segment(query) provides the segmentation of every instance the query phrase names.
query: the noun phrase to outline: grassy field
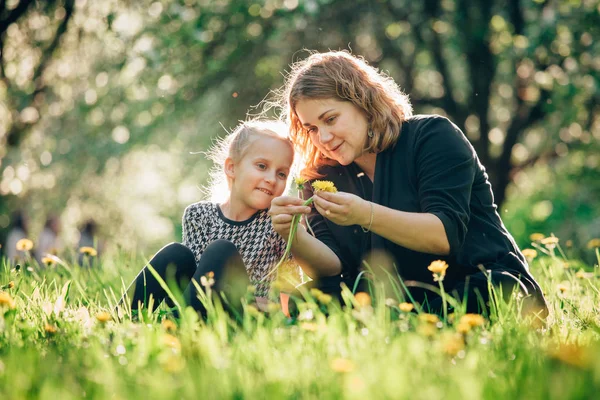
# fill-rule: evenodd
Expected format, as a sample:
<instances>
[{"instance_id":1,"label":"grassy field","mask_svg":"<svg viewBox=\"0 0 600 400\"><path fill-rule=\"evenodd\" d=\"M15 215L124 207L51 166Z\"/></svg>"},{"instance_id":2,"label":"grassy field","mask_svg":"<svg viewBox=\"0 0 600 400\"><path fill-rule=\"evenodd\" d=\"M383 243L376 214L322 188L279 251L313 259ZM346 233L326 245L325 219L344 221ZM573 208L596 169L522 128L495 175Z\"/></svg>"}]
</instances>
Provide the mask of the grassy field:
<instances>
[{"instance_id":1,"label":"grassy field","mask_svg":"<svg viewBox=\"0 0 600 400\"><path fill-rule=\"evenodd\" d=\"M552 312L545 327L536 327L532 321L518 318L513 307L500 304L488 320L456 313L443 322L431 316L407 311L407 306L393 299L371 298L347 296L354 306L342 308L319 295L305 304L297 321L286 318L274 303L266 314L250 306L237 324L219 310L210 313L208 321L201 321L188 309L176 323L162 309L138 322L112 314L112 304L143 263L142 259L126 254L111 259L91 260L95 268L82 268L59 259L43 270L21 263L19 269L2 261L0 270L0 399L90 399L273 398L345 398L476 399L519 398L536 399L595 398L600 392L600 274L597 266L587 266L566 258L555 244L538 242L532 268L547 297Z\"/></svg>"}]
</instances>

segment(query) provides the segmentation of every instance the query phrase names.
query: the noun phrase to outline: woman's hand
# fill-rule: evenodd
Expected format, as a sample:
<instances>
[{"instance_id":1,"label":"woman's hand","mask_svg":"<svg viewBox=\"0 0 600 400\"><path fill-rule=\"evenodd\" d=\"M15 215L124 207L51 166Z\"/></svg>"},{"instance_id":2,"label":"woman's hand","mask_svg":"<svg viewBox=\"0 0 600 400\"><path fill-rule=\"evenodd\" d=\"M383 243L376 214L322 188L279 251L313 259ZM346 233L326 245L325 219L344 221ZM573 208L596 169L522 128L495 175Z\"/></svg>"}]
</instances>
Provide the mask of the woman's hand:
<instances>
[{"instance_id":1,"label":"woman's hand","mask_svg":"<svg viewBox=\"0 0 600 400\"><path fill-rule=\"evenodd\" d=\"M268 213L271 217L273 227L275 231L287 241L291 227L292 218L296 214L308 214L311 212L311 208L303 205L303 200L295 197L285 196L281 196L273 199Z\"/></svg>"},{"instance_id":2,"label":"woman's hand","mask_svg":"<svg viewBox=\"0 0 600 400\"><path fill-rule=\"evenodd\" d=\"M314 195L314 204L317 211L323 216L338 225L345 226L357 224L363 226L368 226L370 219L371 207L369 202L353 194L342 192L333 193L327 192L316 192Z\"/></svg>"}]
</instances>

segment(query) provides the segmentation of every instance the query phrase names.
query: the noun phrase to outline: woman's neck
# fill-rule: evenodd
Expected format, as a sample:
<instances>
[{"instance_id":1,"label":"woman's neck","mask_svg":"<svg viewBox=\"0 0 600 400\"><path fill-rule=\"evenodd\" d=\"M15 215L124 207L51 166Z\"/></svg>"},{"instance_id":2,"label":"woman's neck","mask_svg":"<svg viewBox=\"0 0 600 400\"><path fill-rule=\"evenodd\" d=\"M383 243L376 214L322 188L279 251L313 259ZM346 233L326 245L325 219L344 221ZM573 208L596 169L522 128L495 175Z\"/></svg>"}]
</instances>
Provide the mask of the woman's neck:
<instances>
[{"instance_id":1,"label":"woman's neck","mask_svg":"<svg viewBox=\"0 0 600 400\"><path fill-rule=\"evenodd\" d=\"M362 170L369 178L373 183L374 177L375 169L376 165L377 153L364 153L358 158L354 161Z\"/></svg>"},{"instance_id":2,"label":"woman's neck","mask_svg":"<svg viewBox=\"0 0 600 400\"><path fill-rule=\"evenodd\" d=\"M250 208L242 202L230 198L220 205L221 211L225 217L233 221L245 221L252 217L258 210Z\"/></svg>"}]
</instances>

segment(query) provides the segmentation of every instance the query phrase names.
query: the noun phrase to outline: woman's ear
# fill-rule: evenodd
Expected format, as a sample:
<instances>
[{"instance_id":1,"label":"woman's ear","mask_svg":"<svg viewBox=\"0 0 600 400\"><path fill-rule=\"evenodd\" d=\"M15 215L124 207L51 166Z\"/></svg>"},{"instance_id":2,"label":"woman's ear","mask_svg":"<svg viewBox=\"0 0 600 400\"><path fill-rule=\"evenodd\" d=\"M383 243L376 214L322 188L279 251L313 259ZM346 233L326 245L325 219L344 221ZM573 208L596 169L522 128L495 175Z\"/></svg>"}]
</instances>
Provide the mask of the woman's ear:
<instances>
[{"instance_id":1,"label":"woman's ear","mask_svg":"<svg viewBox=\"0 0 600 400\"><path fill-rule=\"evenodd\" d=\"M224 171L227 177L231 179L235 178L235 164L232 158L228 157L225 161L224 166Z\"/></svg>"}]
</instances>

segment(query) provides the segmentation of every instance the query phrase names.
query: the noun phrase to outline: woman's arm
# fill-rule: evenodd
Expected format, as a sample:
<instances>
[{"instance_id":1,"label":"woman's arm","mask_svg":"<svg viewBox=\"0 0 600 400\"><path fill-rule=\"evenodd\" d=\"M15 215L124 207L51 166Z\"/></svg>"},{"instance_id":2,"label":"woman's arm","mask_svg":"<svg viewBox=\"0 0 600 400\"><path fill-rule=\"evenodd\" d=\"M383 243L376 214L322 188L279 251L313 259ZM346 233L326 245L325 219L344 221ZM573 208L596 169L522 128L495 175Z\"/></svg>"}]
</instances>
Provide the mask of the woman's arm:
<instances>
[{"instance_id":1,"label":"woman's arm","mask_svg":"<svg viewBox=\"0 0 600 400\"><path fill-rule=\"evenodd\" d=\"M428 213L403 212L370 202L350 193L334 193L320 192L314 196L315 207L319 213L338 225L359 225L366 229L370 228L372 232L399 245L415 251L439 255L449 255L450 247L442 221L435 215ZM371 211L374 216L371 223Z\"/></svg>"},{"instance_id":2,"label":"woman's arm","mask_svg":"<svg viewBox=\"0 0 600 400\"><path fill-rule=\"evenodd\" d=\"M312 278L331 276L341 273L341 262L338 256L326 245L318 239L310 235L302 225L299 225L296 234L295 240L293 240L291 250L295 259L305 272ZM286 196L281 196L273 200L269 212L271 216L274 229L279 234L287 241L292 221L293 215L298 214L309 214L311 211L310 207L302 205L303 201L297 198Z\"/></svg>"}]
</instances>

